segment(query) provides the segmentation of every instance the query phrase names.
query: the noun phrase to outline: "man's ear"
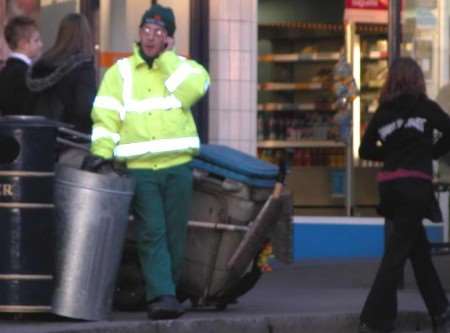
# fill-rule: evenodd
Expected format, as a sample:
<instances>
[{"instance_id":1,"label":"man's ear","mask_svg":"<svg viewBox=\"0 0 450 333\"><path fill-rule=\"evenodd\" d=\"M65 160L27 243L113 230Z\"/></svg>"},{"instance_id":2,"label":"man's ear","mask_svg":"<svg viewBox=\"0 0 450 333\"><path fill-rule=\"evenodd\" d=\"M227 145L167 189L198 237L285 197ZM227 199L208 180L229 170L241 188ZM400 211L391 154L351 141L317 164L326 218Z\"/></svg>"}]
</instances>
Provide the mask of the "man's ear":
<instances>
[{"instance_id":1,"label":"man's ear","mask_svg":"<svg viewBox=\"0 0 450 333\"><path fill-rule=\"evenodd\" d=\"M174 47L175 42L174 37L167 36L169 37L166 37L165 49L168 50L172 50Z\"/></svg>"}]
</instances>

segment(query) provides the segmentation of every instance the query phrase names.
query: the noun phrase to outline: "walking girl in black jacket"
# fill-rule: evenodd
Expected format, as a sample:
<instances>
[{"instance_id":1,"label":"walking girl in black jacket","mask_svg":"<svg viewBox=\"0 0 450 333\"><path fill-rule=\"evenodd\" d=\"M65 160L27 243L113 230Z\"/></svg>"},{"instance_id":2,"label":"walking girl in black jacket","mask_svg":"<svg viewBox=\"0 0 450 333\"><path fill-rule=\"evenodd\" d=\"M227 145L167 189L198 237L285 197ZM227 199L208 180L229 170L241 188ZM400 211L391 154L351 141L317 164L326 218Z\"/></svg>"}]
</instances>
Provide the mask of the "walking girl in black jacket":
<instances>
[{"instance_id":1,"label":"walking girl in black jacket","mask_svg":"<svg viewBox=\"0 0 450 333\"><path fill-rule=\"evenodd\" d=\"M380 96L380 105L369 124L359 149L360 158L383 162L384 166L377 176L380 198L379 213L392 222L392 231L386 240L385 253L360 317L359 332L388 332L393 330L397 312L397 290L406 261L410 258L419 289L432 320L434 332L450 332L450 318L449 303L431 259L430 248L422 222L425 217L431 217L430 212L437 206L433 191L432 178L432 160L438 158L450 150L450 118L438 105L426 96L423 73L417 63L411 58L399 58L393 62Z\"/></svg>"}]
</instances>

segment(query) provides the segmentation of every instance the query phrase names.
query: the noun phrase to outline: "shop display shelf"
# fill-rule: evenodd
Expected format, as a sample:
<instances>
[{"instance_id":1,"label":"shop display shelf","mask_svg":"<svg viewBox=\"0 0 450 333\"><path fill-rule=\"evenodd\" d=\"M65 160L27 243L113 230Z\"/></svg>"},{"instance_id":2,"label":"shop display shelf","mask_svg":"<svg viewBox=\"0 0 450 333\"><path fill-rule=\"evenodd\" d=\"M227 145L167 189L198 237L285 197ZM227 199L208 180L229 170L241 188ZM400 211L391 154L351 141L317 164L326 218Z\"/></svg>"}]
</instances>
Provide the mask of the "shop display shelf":
<instances>
[{"instance_id":1,"label":"shop display shelf","mask_svg":"<svg viewBox=\"0 0 450 333\"><path fill-rule=\"evenodd\" d=\"M330 61L334 62L339 59L340 53L338 52L325 52L303 53L302 52L298 53L272 54L266 54L258 56L258 61L263 62L284 62L288 63L293 62L299 62L303 61L308 62L325 62Z\"/></svg>"},{"instance_id":2,"label":"shop display shelf","mask_svg":"<svg viewBox=\"0 0 450 333\"><path fill-rule=\"evenodd\" d=\"M258 104L258 111L268 112L289 111L328 111L333 112L337 110L334 103L318 102L312 102L310 103L262 103Z\"/></svg>"},{"instance_id":3,"label":"shop display shelf","mask_svg":"<svg viewBox=\"0 0 450 333\"><path fill-rule=\"evenodd\" d=\"M258 142L258 148L316 148L330 148L345 147L345 143L337 141L329 140L313 140L308 140L295 141L275 140L267 140Z\"/></svg>"},{"instance_id":4,"label":"shop display shelf","mask_svg":"<svg viewBox=\"0 0 450 333\"><path fill-rule=\"evenodd\" d=\"M322 90L327 89L326 85L320 82L295 82L289 83L291 82L267 82L258 84L258 90L263 91L288 91L311 90Z\"/></svg>"}]
</instances>

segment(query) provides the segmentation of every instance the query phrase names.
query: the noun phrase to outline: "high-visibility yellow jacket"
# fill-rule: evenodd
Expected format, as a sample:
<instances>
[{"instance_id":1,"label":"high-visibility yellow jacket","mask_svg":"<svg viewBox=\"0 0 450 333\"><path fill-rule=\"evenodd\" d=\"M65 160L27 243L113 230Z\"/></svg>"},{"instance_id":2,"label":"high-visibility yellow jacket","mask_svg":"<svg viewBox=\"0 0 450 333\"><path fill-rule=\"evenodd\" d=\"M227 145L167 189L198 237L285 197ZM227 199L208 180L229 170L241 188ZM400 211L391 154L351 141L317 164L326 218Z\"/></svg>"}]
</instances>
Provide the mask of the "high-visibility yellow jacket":
<instances>
[{"instance_id":1,"label":"high-visibility yellow jacket","mask_svg":"<svg viewBox=\"0 0 450 333\"><path fill-rule=\"evenodd\" d=\"M204 95L209 84L209 77L207 71L195 61L180 57L172 51L165 51L155 60L151 69L140 55L136 45L132 56L120 60L106 71L95 100L92 114L93 126L91 152L104 158L115 158L127 161L128 168L159 169L177 165L190 161L199 148L200 142L190 108L196 101Z\"/></svg>"}]
</instances>

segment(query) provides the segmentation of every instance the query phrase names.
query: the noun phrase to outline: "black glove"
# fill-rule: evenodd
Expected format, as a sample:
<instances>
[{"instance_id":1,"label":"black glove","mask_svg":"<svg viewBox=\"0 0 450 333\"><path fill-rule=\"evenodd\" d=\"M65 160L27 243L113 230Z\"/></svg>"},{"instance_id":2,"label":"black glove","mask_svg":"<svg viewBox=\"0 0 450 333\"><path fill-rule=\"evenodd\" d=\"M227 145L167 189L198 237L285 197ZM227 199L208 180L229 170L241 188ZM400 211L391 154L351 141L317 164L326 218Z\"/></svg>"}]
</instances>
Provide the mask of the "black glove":
<instances>
[{"instance_id":1,"label":"black glove","mask_svg":"<svg viewBox=\"0 0 450 333\"><path fill-rule=\"evenodd\" d=\"M127 170L126 163L121 161L113 160L111 164L114 173L115 172L117 175L122 176L127 175Z\"/></svg>"},{"instance_id":2,"label":"black glove","mask_svg":"<svg viewBox=\"0 0 450 333\"><path fill-rule=\"evenodd\" d=\"M126 167L123 163L116 161L112 159L105 159L96 155L87 155L84 159L80 169L101 174L107 174L114 173L120 176L124 175L126 172Z\"/></svg>"}]
</instances>

